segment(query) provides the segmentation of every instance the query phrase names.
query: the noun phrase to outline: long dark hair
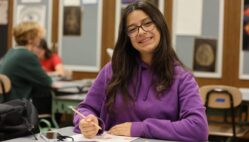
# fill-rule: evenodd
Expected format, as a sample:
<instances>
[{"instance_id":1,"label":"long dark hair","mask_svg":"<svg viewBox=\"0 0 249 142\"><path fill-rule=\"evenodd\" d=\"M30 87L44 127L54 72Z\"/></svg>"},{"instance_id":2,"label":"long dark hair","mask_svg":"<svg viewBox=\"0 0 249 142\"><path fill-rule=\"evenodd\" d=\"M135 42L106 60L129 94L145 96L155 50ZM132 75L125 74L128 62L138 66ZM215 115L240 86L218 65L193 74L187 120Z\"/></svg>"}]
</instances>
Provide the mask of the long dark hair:
<instances>
[{"instance_id":1,"label":"long dark hair","mask_svg":"<svg viewBox=\"0 0 249 142\"><path fill-rule=\"evenodd\" d=\"M47 43L45 39L41 39L40 43L39 48L43 49L45 52L45 59L49 59L52 55L52 51L49 49Z\"/></svg>"},{"instance_id":2,"label":"long dark hair","mask_svg":"<svg viewBox=\"0 0 249 142\"><path fill-rule=\"evenodd\" d=\"M112 78L108 84L106 92L107 92L106 106L110 112L111 111L117 92L119 92L126 100L133 99L128 90L128 85L131 81L137 69L138 64L136 60L140 53L132 46L130 39L127 34L127 29L126 24L128 15L135 10L141 10L144 12L152 19L161 35L159 43L153 54L151 68L156 76L156 80L153 80L155 89L158 93L158 98L162 94L161 92L169 88L173 81L174 71L174 64L178 63L179 65L183 66L182 62L178 58L174 50L171 45L171 41L168 28L164 17L158 9L158 8L148 2L144 1L137 1L127 6L125 9L124 9L119 27L119 30L117 42L115 46L114 51L112 58L112 67L113 73Z\"/></svg>"}]
</instances>

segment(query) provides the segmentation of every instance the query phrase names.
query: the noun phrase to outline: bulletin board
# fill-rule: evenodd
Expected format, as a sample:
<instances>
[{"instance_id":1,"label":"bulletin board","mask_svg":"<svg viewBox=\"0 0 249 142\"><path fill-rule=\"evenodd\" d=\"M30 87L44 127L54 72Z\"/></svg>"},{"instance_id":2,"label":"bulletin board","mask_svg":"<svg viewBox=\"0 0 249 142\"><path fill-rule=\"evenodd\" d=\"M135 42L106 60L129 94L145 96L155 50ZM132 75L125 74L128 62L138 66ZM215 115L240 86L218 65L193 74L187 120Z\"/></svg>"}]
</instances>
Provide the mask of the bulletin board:
<instances>
[{"instance_id":1,"label":"bulletin board","mask_svg":"<svg viewBox=\"0 0 249 142\"><path fill-rule=\"evenodd\" d=\"M173 0L173 31L172 42L176 52L180 59L187 67L191 69L196 77L211 78L222 78L222 64L223 42L223 34L224 0Z\"/></svg>"},{"instance_id":2,"label":"bulletin board","mask_svg":"<svg viewBox=\"0 0 249 142\"><path fill-rule=\"evenodd\" d=\"M58 47L60 55L66 68L76 71L80 71L95 72L99 71L100 67L101 51L101 46L102 24L102 0L62 0L60 4L60 11L59 16L60 14L59 31L59 45Z\"/></svg>"},{"instance_id":3,"label":"bulletin board","mask_svg":"<svg viewBox=\"0 0 249 142\"><path fill-rule=\"evenodd\" d=\"M241 11L241 35L240 58L239 76L240 79L245 80L249 80L249 63L248 65L249 57L249 0L242 0Z\"/></svg>"},{"instance_id":4,"label":"bulletin board","mask_svg":"<svg viewBox=\"0 0 249 142\"><path fill-rule=\"evenodd\" d=\"M122 9L123 9L129 4L137 0L116 0L116 6L115 21L115 40L116 38L115 42L117 40L118 32L119 25L121 17L121 13ZM164 4L165 0L147 0L158 7L160 11L164 14Z\"/></svg>"},{"instance_id":5,"label":"bulletin board","mask_svg":"<svg viewBox=\"0 0 249 142\"><path fill-rule=\"evenodd\" d=\"M46 32L45 38L47 41L49 48L51 48L51 30L52 20L51 22L52 14L52 0L14 0L14 7L13 20L14 26L24 21L33 21L37 22L45 28Z\"/></svg>"}]
</instances>

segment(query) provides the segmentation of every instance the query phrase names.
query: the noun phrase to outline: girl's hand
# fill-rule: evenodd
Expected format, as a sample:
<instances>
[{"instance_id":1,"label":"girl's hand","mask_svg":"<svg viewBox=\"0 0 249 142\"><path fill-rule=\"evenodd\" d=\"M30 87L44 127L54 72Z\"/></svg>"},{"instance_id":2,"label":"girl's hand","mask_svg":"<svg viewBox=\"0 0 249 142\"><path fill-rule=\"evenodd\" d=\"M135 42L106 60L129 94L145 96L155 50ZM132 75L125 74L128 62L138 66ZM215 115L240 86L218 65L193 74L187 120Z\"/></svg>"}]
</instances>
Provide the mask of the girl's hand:
<instances>
[{"instance_id":1,"label":"girl's hand","mask_svg":"<svg viewBox=\"0 0 249 142\"><path fill-rule=\"evenodd\" d=\"M91 114L89 115L85 118L80 120L79 127L81 131L81 132L84 136L84 137L88 138L92 138L97 135L97 134L99 130L93 123L94 123L98 125L98 118L95 116Z\"/></svg>"}]
</instances>

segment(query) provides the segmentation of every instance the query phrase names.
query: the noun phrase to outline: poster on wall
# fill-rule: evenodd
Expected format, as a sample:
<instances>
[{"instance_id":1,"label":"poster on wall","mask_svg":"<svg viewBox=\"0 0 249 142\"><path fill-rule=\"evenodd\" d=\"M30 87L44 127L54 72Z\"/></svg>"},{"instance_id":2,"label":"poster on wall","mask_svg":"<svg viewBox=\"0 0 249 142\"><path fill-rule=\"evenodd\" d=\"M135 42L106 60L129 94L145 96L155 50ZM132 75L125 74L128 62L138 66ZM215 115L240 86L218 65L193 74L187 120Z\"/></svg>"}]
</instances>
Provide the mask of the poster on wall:
<instances>
[{"instance_id":1,"label":"poster on wall","mask_svg":"<svg viewBox=\"0 0 249 142\"><path fill-rule=\"evenodd\" d=\"M66 6L64 7L63 24L63 35L66 36L80 36L82 31L81 30L81 17L82 19L81 7L79 6Z\"/></svg>"},{"instance_id":2,"label":"poster on wall","mask_svg":"<svg viewBox=\"0 0 249 142\"><path fill-rule=\"evenodd\" d=\"M17 24L21 22L28 21L33 21L37 22L43 26L45 27L45 19L46 9L45 5L18 5L17 10L17 19L16 24Z\"/></svg>"},{"instance_id":3,"label":"poster on wall","mask_svg":"<svg viewBox=\"0 0 249 142\"><path fill-rule=\"evenodd\" d=\"M176 0L177 5L176 6L176 14L175 32L177 35L194 36L198 36L202 35L202 30L203 6L203 0Z\"/></svg>"},{"instance_id":4,"label":"poster on wall","mask_svg":"<svg viewBox=\"0 0 249 142\"><path fill-rule=\"evenodd\" d=\"M194 58L193 67L194 71L209 72L215 72L216 60L217 41L217 39L198 38L197 38L196 37L194 44Z\"/></svg>"},{"instance_id":5,"label":"poster on wall","mask_svg":"<svg viewBox=\"0 0 249 142\"><path fill-rule=\"evenodd\" d=\"M0 0L0 14L1 12L0 21L0 25L6 25L8 22L8 0Z\"/></svg>"},{"instance_id":6,"label":"poster on wall","mask_svg":"<svg viewBox=\"0 0 249 142\"><path fill-rule=\"evenodd\" d=\"M243 17L243 27L242 25L243 31L243 40L242 45L243 43L242 47L244 48L241 48L245 51L249 51L249 0L244 0L244 4Z\"/></svg>"}]
</instances>

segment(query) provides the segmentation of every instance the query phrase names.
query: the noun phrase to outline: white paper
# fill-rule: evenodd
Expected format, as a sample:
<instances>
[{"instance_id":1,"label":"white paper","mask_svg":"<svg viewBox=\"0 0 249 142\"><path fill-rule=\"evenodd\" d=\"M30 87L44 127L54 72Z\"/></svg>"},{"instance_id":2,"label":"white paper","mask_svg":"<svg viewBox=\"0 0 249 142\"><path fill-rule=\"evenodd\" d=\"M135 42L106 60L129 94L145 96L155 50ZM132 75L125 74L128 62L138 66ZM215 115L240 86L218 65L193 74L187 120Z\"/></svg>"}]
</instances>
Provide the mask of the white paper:
<instances>
[{"instance_id":1,"label":"white paper","mask_svg":"<svg viewBox=\"0 0 249 142\"><path fill-rule=\"evenodd\" d=\"M3 25L4 25L8 23L8 1L7 0L3 0L1 1L0 2L0 11L1 15L0 18L0 24Z\"/></svg>"},{"instance_id":2,"label":"white paper","mask_svg":"<svg viewBox=\"0 0 249 142\"><path fill-rule=\"evenodd\" d=\"M82 134L73 135L72 137L74 138L74 141L89 141L104 142L130 142L138 138L136 137L132 137L118 136L112 135L105 133L102 135L94 137L96 138L89 139L85 138Z\"/></svg>"},{"instance_id":3,"label":"white paper","mask_svg":"<svg viewBox=\"0 0 249 142\"><path fill-rule=\"evenodd\" d=\"M196 36L201 35L202 23L202 14L203 0L177 0L176 9L176 29L176 34L179 35L194 35Z\"/></svg>"},{"instance_id":4,"label":"white paper","mask_svg":"<svg viewBox=\"0 0 249 142\"><path fill-rule=\"evenodd\" d=\"M22 0L22 3L40 3L42 1L40 0Z\"/></svg>"},{"instance_id":5,"label":"white paper","mask_svg":"<svg viewBox=\"0 0 249 142\"><path fill-rule=\"evenodd\" d=\"M80 6L80 0L64 0L64 6Z\"/></svg>"},{"instance_id":6,"label":"white paper","mask_svg":"<svg viewBox=\"0 0 249 142\"><path fill-rule=\"evenodd\" d=\"M97 2L97 0L82 0L82 3L85 4L96 4Z\"/></svg>"},{"instance_id":7,"label":"white paper","mask_svg":"<svg viewBox=\"0 0 249 142\"><path fill-rule=\"evenodd\" d=\"M16 25L17 24L21 22L28 21L33 21L38 22L41 26L46 27L45 24L45 19L46 7L43 5L18 5L17 10L17 21Z\"/></svg>"}]
</instances>

